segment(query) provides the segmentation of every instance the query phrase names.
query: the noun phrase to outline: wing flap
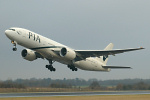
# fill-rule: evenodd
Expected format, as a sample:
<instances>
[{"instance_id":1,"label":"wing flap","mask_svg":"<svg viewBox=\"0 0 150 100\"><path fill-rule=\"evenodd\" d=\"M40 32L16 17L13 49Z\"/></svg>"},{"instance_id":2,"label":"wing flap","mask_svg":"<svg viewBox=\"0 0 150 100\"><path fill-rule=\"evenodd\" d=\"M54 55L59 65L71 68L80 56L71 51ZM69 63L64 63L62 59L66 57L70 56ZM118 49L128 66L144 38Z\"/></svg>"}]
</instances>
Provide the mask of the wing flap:
<instances>
[{"instance_id":1,"label":"wing flap","mask_svg":"<svg viewBox=\"0 0 150 100\"><path fill-rule=\"evenodd\" d=\"M108 68L117 69L128 68L132 68L130 67L118 66L102 66L104 68Z\"/></svg>"}]
</instances>

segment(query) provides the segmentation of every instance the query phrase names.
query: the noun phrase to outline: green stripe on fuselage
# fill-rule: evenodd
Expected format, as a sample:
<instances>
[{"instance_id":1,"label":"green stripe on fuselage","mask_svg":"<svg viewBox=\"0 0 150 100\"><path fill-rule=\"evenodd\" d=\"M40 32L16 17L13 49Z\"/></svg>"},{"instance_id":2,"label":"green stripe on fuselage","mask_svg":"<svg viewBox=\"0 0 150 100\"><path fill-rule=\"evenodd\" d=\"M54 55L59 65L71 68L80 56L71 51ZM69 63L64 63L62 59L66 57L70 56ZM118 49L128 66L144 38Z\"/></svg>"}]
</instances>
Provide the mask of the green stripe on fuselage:
<instances>
[{"instance_id":1,"label":"green stripe on fuselage","mask_svg":"<svg viewBox=\"0 0 150 100\"><path fill-rule=\"evenodd\" d=\"M45 46L47 47L42 47L30 48L28 49L35 50L39 49L52 48L64 48L60 46Z\"/></svg>"}]
</instances>

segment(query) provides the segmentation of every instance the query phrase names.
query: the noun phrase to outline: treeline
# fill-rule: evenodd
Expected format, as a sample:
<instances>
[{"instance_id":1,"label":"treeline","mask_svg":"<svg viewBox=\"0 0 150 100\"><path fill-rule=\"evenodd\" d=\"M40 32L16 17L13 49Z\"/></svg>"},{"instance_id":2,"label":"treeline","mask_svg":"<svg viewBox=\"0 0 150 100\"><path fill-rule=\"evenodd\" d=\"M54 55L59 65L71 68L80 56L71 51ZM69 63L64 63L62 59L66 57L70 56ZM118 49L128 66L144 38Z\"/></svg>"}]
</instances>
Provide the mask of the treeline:
<instances>
[{"instance_id":1,"label":"treeline","mask_svg":"<svg viewBox=\"0 0 150 100\"><path fill-rule=\"evenodd\" d=\"M40 79L33 78L29 79L24 79L8 80L13 82L13 83L22 84L28 87L49 87L50 85L51 84L56 83L67 84L71 84L73 86L89 86L92 82L96 81L97 82L102 86L117 86L119 84L130 85L135 84L141 82L142 82L146 84L150 84L150 79L130 79L114 80L102 80L92 79L86 80L78 78L72 79L65 79L67 78L61 79L54 79L48 78ZM7 81L2 81L5 82L7 83L8 79Z\"/></svg>"},{"instance_id":2,"label":"treeline","mask_svg":"<svg viewBox=\"0 0 150 100\"><path fill-rule=\"evenodd\" d=\"M21 89L22 88L26 88L25 85L12 82L13 81L7 81L3 82L0 82L0 88L17 88Z\"/></svg>"},{"instance_id":3,"label":"treeline","mask_svg":"<svg viewBox=\"0 0 150 100\"><path fill-rule=\"evenodd\" d=\"M0 81L0 88L19 88L36 87L41 88L39 87L50 88L76 88L80 89L82 88L86 88L94 90L150 90L150 79L132 79L114 80L107 80L101 81L103 80L92 79L86 80L78 78L74 79L65 79L67 78L61 79L53 79L49 78L45 79L40 79L32 78L30 79L20 79L12 80Z\"/></svg>"},{"instance_id":4,"label":"treeline","mask_svg":"<svg viewBox=\"0 0 150 100\"><path fill-rule=\"evenodd\" d=\"M147 84L143 82L140 82L135 84L129 85L119 84L116 86L116 90L150 90L150 84Z\"/></svg>"},{"instance_id":5,"label":"treeline","mask_svg":"<svg viewBox=\"0 0 150 100\"><path fill-rule=\"evenodd\" d=\"M53 79L49 78L45 79L46 78L42 79L30 78L32 79L17 79L13 81L11 79L11 81L15 83L22 84L28 87L48 87L54 84L64 85L79 86L87 86L92 82L94 81L87 81L83 79L75 78L77 79L65 79L67 78L61 79Z\"/></svg>"}]
</instances>

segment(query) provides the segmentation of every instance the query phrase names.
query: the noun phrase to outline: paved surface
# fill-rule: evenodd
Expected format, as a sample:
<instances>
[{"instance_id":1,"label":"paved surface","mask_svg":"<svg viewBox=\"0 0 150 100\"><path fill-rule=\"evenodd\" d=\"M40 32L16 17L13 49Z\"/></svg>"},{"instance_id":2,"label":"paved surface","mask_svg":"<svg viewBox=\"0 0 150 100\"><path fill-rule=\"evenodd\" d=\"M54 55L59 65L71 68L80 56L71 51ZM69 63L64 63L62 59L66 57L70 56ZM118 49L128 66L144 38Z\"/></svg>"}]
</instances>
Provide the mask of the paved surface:
<instances>
[{"instance_id":1,"label":"paved surface","mask_svg":"<svg viewBox=\"0 0 150 100\"><path fill-rule=\"evenodd\" d=\"M150 91L128 91L118 92L112 91L114 92L57 92L53 93L49 92L33 93L0 93L0 98L16 97L42 97L57 96L80 96L95 95L131 95L146 94L150 94Z\"/></svg>"}]
</instances>

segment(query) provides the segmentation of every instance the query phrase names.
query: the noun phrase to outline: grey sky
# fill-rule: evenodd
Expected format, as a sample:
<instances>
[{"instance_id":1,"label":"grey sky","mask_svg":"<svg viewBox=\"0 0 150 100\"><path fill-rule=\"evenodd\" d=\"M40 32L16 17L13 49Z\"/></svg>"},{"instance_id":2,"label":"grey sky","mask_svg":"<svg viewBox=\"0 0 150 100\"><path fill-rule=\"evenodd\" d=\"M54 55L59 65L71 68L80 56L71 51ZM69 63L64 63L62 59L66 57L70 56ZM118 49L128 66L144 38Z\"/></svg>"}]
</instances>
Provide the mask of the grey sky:
<instances>
[{"instance_id":1,"label":"grey sky","mask_svg":"<svg viewBox=\"0 0 150 100\"><path fill-rule=\"evenodd\" d=\"M43 0L6 0L0 0L0 47L1 45L0 54L0 80L23 78L25 79L34 77L37 78L50 78L54 79L71 78L82 78L84 79L95 78L103 80L112 79L137 78L143 78L145 79L150 78L150 68L149 64L150 48L149 42L150 44L150 12L149 14L150 6L150 0ZM147 49L138 51L121 54L115 56L110 56L108 63L108 65L117 65L130 66L134 69L111 70L111 72L93 72L88 71L78 70L78 72L73 72L64 65L58 63L54 63L54 67L56 68L56 72L51 72L46 69L45 66L48 62L48 61L40 59L31 62L24 60L21 56L21 52L24 47L18 46L18 51L13 53L12 49L13 45L11 44L9 39L5 36L4 31L11 27L19 27L28 29L35 32L52 39L56 41L71 47L75 49L102 49L111 42L114 43L114 49L120 49L144 46Z\"/></svg>"}]
</instances>

